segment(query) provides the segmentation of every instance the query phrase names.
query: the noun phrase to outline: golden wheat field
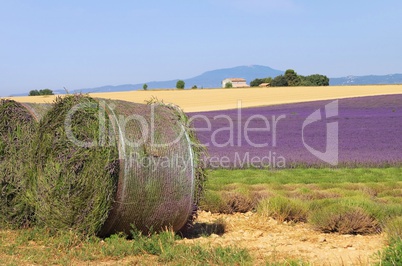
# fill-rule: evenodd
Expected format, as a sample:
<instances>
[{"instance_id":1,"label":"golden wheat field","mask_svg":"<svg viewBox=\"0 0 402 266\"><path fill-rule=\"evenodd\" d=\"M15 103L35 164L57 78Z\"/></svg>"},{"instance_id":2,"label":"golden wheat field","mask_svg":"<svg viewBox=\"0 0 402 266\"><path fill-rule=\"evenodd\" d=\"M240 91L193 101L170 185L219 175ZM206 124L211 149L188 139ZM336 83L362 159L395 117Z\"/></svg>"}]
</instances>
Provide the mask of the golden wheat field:
<instances>
[{"instance_id":1,"label":"golden wheat field","mask_svg":"<svg viewBox=\"0 0 402 266\"><path fill-rule=\"evenodd\" d=\"M223 110L236 108L240 105L242 107L251 107L290 103L347 98L355 97L396 94L402 94L402 85L374 85L370 86L339 86L317 87L280 87L228 89L208 89L186 90L159 90L99 93L90 94L91 97L130 101L140 103L144 103L154 97L166 103L173 103L179 106L186 112L194 112L216 110ZM25 97L13 97L12 99L21 102L52 103L56 96L29 96Z\"/></svg>"}]
</instances>

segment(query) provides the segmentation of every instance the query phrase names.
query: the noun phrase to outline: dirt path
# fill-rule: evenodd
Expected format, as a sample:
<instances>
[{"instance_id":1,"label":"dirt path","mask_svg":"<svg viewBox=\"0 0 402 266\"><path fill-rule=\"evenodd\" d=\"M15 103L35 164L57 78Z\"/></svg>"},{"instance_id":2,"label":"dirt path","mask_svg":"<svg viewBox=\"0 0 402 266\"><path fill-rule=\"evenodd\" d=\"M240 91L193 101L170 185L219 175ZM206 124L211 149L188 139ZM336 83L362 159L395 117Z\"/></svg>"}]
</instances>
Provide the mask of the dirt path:
<instances>
[{"instance_id":1,"label":"dirt path","mask_svg":"<svg viewBox=\"0 0 402 266\"><path fill-rule=\"evenodd\" d=\"M368 265L372 264L377 260L375 255L378 251L383 249L386 243L384 234L367 236L352 235L325 234L312 230L308 224L279 224L274 220L261 217L253 213L227 215L217 214L213 214L206 212L200 212L197 223L214 224L218 220L226 224L226 232L220 236L213 234L208 237L201 237L193 239L188 239L180 240L186 243L195 243L228 246L234 246L248 249L258 264L265 264L266 261L282 262L286 259L302 260L313 265Z\"/></svg>"}]
</instances>

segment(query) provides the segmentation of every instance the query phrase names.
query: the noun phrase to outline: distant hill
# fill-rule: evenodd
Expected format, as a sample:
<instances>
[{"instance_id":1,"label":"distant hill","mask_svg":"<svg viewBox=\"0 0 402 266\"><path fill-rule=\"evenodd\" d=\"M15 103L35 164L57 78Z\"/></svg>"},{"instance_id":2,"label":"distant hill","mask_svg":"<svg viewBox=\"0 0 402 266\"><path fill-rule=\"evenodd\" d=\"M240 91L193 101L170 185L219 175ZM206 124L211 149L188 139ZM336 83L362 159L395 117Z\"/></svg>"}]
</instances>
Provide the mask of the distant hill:
<instances>
[{"instance_id":1,"label":"distant hill","mask_svg":"<svg viewBox=\"0 0 402 266\"><path fill-rule=\"evenodd\" d=\"M266 66L253 65L249 66L242 66L208 71L198 76L192 78L184 79L186 86L186 88L190 88L195 85L199 88L217 88L221 87L221 81L226 78L233 78L231 77L244 78L249 83L256 78L265 77L274 77L284 73L284 71L273 69ZM142 90L143 84L145 83L148 85L148 89L172 88L176 88L176 83L179 79L164 81L151 81L138 84L127 84L114 86L110 85L93 88L85 88L72 91L68 91L71 93L87 93L106 92L129 91ZM66 94L65 90L53 90L55 94ZM26 96L28 93L17 95L13 96Z\"/></svg>"},{"instance_id":2,"label":"distant hill","mask_svg":"<svg viewBox=\"0 0 402 266\"><path fill-rule=\"evenodd\" d=\"M330 81L330 85L370 85L391 84L402 84L402 74L392 74L388 75L379 75L357 76L352 76L336 78L331 78Z\"/></svg>"},{"instance_id":3,"label":"distant hill","mask_svg":"<svg viewBox=\"0 0 402 266\"><path fill-rule=\"evenodd\" d=\"M275 77L284 73L284 71L274 69L266 66L256 65L252 65L250 66L240 66L231 68L219 69L206 72L193 78L183 79L186 84L186 88L190 88L195 85L199 88L221 88L221 81L226 78L244 78L249 83L256 78ZM395 74L391 75L376 76L374 75L366 76L352 76L336 78L330 78L330 85L356 85L379 84L402 84L402 74ZM138 84L127 84L114 86L110 85L93 88L86 88L70 91L70 93L87 93L106 92L129 91L142 90L143 85L144 83ZM155 81L145 82L148 86L148 89L169 88L175 88L176 83L179 79L164 81ZM64 94L65 90L54 90L54 94ZM24 96L29 93L23 93L25 94L13 95L14 96Z\"/></svg>"},{"instance_id":4,"label":"distant hill","mask_svg":"<svg viewBox=\"0 0 402 266\"><path fill-rule=\"evenodd\" d=\"M249 66L241 66L232 68L220 69L206 72L196 77L190 79L184 80L189 88L197 84L197 87L212 88L218 88L222 86L220 82L226 78L244 78L249 83L256 78L270 77L274 77L280 75L284 73L284 71L273 69L269 67L265 66L255 65ZM175 88L175 82L173 86Z\"/></svg>"},{"instance_id":5,"label":"distant hill","mask_svg":"<svg viewBox=\"0 0 402 266\"><path fill-rule=\"evenodd\" d=\"M199 88L217 88L221 87L221 81L226 78L237 77L246 79L248 83L254 79L260 77L274 77L284 73L284 71L276 70L266 66L254 65L250 66L242 66L208 71L198 76L192 78L184 79L187 88L190 88L195 85ZM92 92L101 92L124 91L142 90L144 82L140 84L130 84L115 86L106 86L95 88L90 88L76 91L85 93ZM174 79L176 80L146 82L148 89L169 88L175 88L176 84L179 79Z\"/></svg>"}]
</instances>

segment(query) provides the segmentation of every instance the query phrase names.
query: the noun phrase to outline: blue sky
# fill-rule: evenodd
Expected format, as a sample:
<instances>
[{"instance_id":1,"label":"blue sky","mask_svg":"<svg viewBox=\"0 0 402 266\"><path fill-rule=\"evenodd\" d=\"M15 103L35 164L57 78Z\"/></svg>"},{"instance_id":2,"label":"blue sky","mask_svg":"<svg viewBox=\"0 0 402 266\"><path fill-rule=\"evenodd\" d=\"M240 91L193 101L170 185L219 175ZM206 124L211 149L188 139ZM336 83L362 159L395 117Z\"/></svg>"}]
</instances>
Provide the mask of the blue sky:
<instances>
[{"instance_id":1,"label":"blue sky","mask_svg":"<svg viewBox=\"0 0 402 266\"><path fill-rule=\"evenodd\" d=\"M333 77L354 75L402 73L402 0L369 1L267 0L139 1L119 0L113 1L71 0L67 1L51 0L0 0L0 95L4 96L36 89L60 89L65 86L70 90L108 85L132 84L150 81L192 77L209 70L244 65L259 64L282 70L291 68L304 75L318 73Z\"/></svg>"}]
</instances>

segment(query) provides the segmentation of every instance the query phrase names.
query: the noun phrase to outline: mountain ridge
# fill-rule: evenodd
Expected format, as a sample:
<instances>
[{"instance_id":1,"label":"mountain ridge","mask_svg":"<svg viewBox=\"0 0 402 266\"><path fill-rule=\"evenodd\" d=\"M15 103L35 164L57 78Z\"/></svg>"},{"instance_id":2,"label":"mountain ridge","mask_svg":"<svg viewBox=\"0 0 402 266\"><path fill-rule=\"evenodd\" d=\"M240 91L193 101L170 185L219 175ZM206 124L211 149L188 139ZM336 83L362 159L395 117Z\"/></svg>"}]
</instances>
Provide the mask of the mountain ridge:
<instances>
[{"instance_id":1,"label":"mountain ridge","mask_svg":"<svg viewBox=\"0 0 402 266\"><path fill-rule=\"evenodd\" d=\"M238 66L236 67L219 69L207 71L197 76L191 78L181 79L185 82L186 88L190 88L195 85L199 88L217 88L221 87L221 81L226 78L235 77L245 78L247 81L251 81L260 75L271 76L276 76L284 73L284 71L274 69L266 66L256 65L249 66ZM129 84L113 86L105 86L94 88L88 88L74 91L79 92L87 93L91 92L120 91L142 90L143 83L136 84ZM174 80L160 81L155 81L145 82L148 86L148 90L166 88L175 88L176 84L179 79L172 79Z\"/></svg>"},{"instance_id":2,"label":"mountain ridge","mask_svg":"<svg viewBox=\"0 0 402 266\"><path fill-rule=\"evenodd\" d=\"M351 76L336 78L331 78L330 81L330 85L375 85L396 84L402 84L402 74L390 74L386 75L375 75L355 76Z\"/></svg>"},{"instance_id":3,"label":"mountain ridge","mask_svg":"<svg viewBox=\"0 0 402 266\"><path fill-rule=\"evenodd\" d=\"M285 73L285 71L274 69L268 66L256 65L250 65L248 66L240 66L229 68L218 69L207 71L195 77L184 79L187 88L191 88L192 86L196 86L199 88L221 88L221 81L226 78L245 78L248 83L257 78L274 77ZM70 91L70 93L88 93L107 92L130 91L143 90L143 84L147 84L149 90L158 89L175 88L176 82L180 79L172 79L174 80L160 81L155 81L133 84L109 85L91 88L86 88ZM378 75L356 76L351 76L334 78L330 78L330 86L341 85L360 85L395 84L402 84L402 74L391 74L389 75ZM53 90L55 94L64 94L67 92L63 89L56 90ZM29 93L24 93L22 94L16 94L11 96L25 96Z\"/></svg>"}]
</instances>

